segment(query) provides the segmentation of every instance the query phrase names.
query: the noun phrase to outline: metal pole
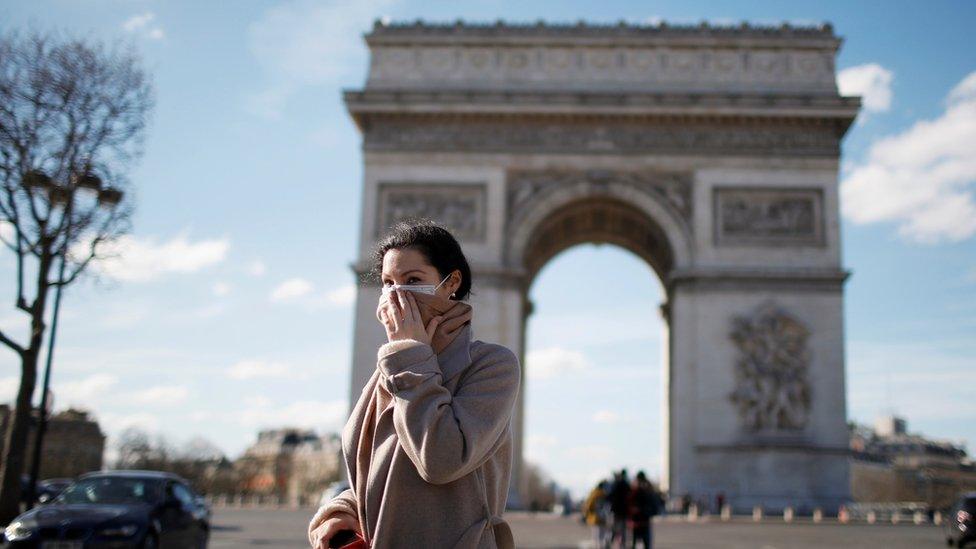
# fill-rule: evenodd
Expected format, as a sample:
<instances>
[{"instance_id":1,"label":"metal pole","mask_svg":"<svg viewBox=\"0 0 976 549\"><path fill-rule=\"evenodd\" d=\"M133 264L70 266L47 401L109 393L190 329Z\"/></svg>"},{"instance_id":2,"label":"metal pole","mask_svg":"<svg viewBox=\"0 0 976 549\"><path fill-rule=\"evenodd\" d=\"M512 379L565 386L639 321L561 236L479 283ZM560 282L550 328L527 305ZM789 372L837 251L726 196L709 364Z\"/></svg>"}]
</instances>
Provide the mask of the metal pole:
<instances>
[{"instance_id":1,"label":"metal pole","mask_svg":"<svg viewBox=\"0 0 976 549\"><path fill-rule=\"evenodd\" d=\"M68 239L66 238L64 247L60 256L61 262L59 268L58 284L56 289L48 352L46 358L45 372L42 387L42 396L39 413L39 418L33 451L28 493L27 509L34 508L36 497L36 485L38 479L42 446L47 423L47 408L50 377L55 341L62 292L66 259ZM71 207L74 196L71 192L65 214L69 218L67 230L70 230L70 223Z\"/></svg>"}]
</instances>

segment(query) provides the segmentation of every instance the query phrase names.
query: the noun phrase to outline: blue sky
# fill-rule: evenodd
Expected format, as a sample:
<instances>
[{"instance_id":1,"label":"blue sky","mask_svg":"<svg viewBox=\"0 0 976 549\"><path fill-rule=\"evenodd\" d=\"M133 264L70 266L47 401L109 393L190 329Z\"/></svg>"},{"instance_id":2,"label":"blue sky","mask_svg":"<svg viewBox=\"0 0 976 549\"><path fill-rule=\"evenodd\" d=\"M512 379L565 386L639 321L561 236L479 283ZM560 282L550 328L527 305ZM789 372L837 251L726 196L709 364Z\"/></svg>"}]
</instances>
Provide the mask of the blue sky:
<instances>
[{"instance_id":1,"label":"blue sky","mask_svg":"<svg viewBox=\"0 0 976 549\"><path fill-rule=\"evenodd\" d=\"M866 108L844 141L842 178L844 265L853 272L845 293L849 417L866 423L891 410L908 417L910 430L972 444L976 441L976 405L971 384L976 358L976 81L973 28L976 5L970 2L636 2L612 1L470 2L374 0L355 2L166 2L149 0L37 1L0 4L0 27L52 29L135 44L155 78L157 103L142 159L132 173L137 210L125 262L104 266L101 281L76 284L66 294L53 380L57 408L73 404L93 410L110 437L132 424L180 441L203 435L234 457L266 426L303 425L327 432L345 421L352 320L350 300L360 203L361 162L358 134L341 104L339 89L363 85L367 52L360 36L378 16L407 20L613 21L694 23L705 19L718 23L832 22L845 41L838 60L844 91L866 94ZM526 384L528 455L578 495L604 471L625 466L659 476L661 437L660 284L635 256L614 247L580 246L560 255L545 268L530 290L537 307L529 328L529 370ZM27 323L13 307L13 257L0 254L0 271L11 298L0 302L0 328L22 338ZM12 352L0 349L0 398L11 398L19 367Z\"/></svg>"}]
</instances>

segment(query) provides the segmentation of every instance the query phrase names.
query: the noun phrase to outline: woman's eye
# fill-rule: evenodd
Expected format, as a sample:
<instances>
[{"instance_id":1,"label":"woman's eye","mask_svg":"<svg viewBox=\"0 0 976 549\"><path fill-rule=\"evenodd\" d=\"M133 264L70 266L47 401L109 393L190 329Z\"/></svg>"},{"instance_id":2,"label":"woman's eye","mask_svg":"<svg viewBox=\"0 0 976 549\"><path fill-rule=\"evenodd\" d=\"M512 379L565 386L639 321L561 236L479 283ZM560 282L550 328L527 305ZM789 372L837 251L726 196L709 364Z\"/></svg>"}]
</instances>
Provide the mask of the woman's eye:
<instances>
[{"instance_id":1,"label":"woman's eye","mask_svg":"<svg viewBox=\"0 0 976 549\"><path fill-rule=\"evenodd\" d=\"M420 279L416 277L411 277L408 281L409 284L413 284L420 281Z\"/></svg>"}]
</instances>

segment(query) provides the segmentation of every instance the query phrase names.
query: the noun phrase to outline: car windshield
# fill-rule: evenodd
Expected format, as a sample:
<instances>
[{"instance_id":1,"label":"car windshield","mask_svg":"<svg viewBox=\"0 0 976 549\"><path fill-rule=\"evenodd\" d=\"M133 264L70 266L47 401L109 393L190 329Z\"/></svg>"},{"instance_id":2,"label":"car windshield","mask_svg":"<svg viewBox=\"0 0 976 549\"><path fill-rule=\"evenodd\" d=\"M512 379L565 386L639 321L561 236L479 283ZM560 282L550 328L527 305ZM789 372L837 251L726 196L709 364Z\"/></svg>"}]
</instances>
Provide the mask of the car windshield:
<instances>
[{"instance_id":1,"label":"car windshield","mask_svg":"<svg viewBox=\"0 0 976 549\"><path fill-rule=\"evenodd\" d=\"M59 503L74 504L114 504L140 502L152 503L158 501L160 488L159 481L153 479L112 477L99 477L79 480L68 487L56 498Z\"/></svg>"}]
</instances>

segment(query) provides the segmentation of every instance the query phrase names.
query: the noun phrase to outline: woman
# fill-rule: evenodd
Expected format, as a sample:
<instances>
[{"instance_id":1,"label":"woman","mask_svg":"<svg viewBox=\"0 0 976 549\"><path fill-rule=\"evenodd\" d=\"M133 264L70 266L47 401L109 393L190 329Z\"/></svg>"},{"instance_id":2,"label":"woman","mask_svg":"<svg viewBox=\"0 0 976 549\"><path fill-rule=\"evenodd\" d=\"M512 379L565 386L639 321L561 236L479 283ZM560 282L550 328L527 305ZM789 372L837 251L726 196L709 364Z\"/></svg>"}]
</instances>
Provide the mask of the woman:
<instances>
[{"instance_id":1,"label":"woman","mask_svg":"<svg viewBox=\"0 0 976 549\"><path fill-rule=\"evenodd\" d=\"M376 366L342 432L342 449L351 487L320 508L307 527L312 548L326 548L338 531L353 530L369 547L478 548L513 548L514 542L510 528L501 517L506 505L513 453L513 438L510 423L520 384L520 365L515 355L503 346L471 340L472 307L462 301L468 296L472 284L470 268L455 238L446 230L430 222L400 223L376 247L373 269L383 283L375 316L385 329L388 342L379 347Z\"/></svg>"}]
</instances>

